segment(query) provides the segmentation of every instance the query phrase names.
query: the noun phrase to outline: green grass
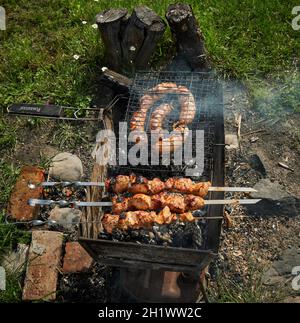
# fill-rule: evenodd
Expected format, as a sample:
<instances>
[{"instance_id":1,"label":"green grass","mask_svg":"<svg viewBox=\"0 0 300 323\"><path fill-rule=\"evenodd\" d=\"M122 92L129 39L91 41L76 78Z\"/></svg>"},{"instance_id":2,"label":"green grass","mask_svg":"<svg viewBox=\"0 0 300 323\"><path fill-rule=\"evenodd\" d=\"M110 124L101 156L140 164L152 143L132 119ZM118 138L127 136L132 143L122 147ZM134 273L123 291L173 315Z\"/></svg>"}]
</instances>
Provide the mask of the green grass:
<instances>
[{"instance_id":1,"label":"green grass","mask_svg":"<svg viewBox=\"0 0 300 323\"><path fill-rule=\"evenodd\" d=\"M17 303L21 302L22 292L22 288L21 281L23 273L22 271L20 272L6 274L6 290L4 291L0 291L0 303Z\"/></svg>"},{"instance_id":2,"label":"green grass","mask_svg":"<svg viewBox=\"0 0 300 323\"><path fill-rule=\"evenodd\" d=\"M278 302L284 298L284 292L283 288L279 288L274 291L269 288L263 284L262 276L266 268L260 268L256 265L252 265L249 273L247 278L243 278L242 281L238 282L225 276L224 273L220 272L218 273L215 286L209 289L210 296L211 302L224 303L271 303Z\"/></svg>"},{"instance_id":3,"label":"green grass","mask_svg":"<svg viewBox=\"0 0 300 323\"><path fill-rule=\"evenodd\" d=\"M19 1L7 0L2 4L7 10L7 31L0 31L1 48L0 53L0 106L4 108L13 102L53 102L73 106L84 107L89 104L94 83L95 74L99 73L99 68L102 64L103 48L97 31L93 27L95 14L109 7L126 7L130 9L139 4L146 4L164 17L167 5L175 1L164 0L158 1L117 0L107 1L62 0L54 1L47 0L43 1ZM217 70L224 75L244 79L255 77L279 78L298 63L300 47L299 32L293 30L291 26L292 15L291 10L297 1L261 0L227 1L209 0L197 1L185 1L192 5L204 35L208 52ZM156 52L153 60L158 64L168 56L173 43L168 29ZM73 59L74 54L80 56L78 60ZM81 21L88 21L85 25Z\"/></svg>"}]
</instances>

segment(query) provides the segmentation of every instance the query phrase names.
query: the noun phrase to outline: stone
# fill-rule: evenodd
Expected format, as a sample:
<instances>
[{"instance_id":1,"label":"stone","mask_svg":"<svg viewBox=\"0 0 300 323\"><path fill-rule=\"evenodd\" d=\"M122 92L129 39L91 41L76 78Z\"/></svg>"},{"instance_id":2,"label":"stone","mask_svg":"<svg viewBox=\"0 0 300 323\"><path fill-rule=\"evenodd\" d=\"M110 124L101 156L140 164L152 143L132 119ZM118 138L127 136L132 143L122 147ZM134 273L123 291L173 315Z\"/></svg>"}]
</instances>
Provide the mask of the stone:
<instances>
[{"instance_id":1,"label":"stone","mask_svg":"<svg viewBox=\"0 0 300 323\"><path fill-rule=\"evenodd\" d=\"M18 221L29 221L38 217L39 206L29 206L27 201L31 198L39 199L42 195L42 188L31 189L27 186L29 182L37 183L43 181L44 181L44 171L40 168L33 166L24 166L21 170L19 177L18 177L9 200L8 207L7 211L11 218Z\"/></svg>"},{"instance_id":2,"label":"stone","mask_svg":"<svg viewBox=\"0 0 300 323\"><path fill-rule=\"evenodd\" d=\"M83 212L78 209L70 208L63 208L55 207L50 211L49 220L53 220L57 222L57 224L61 226L66 230L70 230L74 229L74 226L80 222L81 217L82 213Z\"/></svg>"},{"instance_id":3,"label":"stone","mask_svg":"<svg viewBox=\"0 0 300 323\"><path fill-rule=\"evenodd\" d=\"M230 150L231 149L235 149L239 148L239 144L237 135L233 134L226 134L225 137L225 145L226 149Z\"/></svg>"},{"instance_id":4,"label":"stone","mask_svg":"<svg viewBox=\"0 0 300 323\"><path fill-rule=\"evenodd\" d=\"M261 201L255 204L247 206L248 213L251 215L262 216L283 216L283 215L291 217L298 216L300 213L300 199L292 196L284 190L280 184L276 181L272 182L268 179L262 179L257 182L257 184L252 187L258 191L251 193L251 197L256 198L262 199Z\"/></svg>"},{"instance_id":5,"label":"stone","mask_svg":"<svg viewBox=\"0 0 300 323\"><path fill-rule=\"evenodd\" d=\"M251 168L260 173L264 176L266 176L267 172L264 164L262 159L259 155L255 154L249 156L248 161Z\"/></svg>"},{"instance_id":6,"label":"stone","mask_svg":"<svg viewBox=\"0 0 300 323\"><path fill-rule=\"evenodd\" d=\"M280 284L282 286L290 281L292 276L292 269L300 264L300 249L295 247L284 250L279 259L273 262L271 267L263 274L263 283L267 285L275 285Z\"/></svg>"},{"instance_id":7,"label":"stone","mask_svg":"<svg viewBox=\"0 0 300 323\"><path fill-rule=\"evenodd\" d=\"M50 301L56 299L56 293L58 276L58 272L60 268L61 259L63 242L63 233L52 231L32 231L32 242L29 251L26 274L23 291L22 300L46 300Z\"/></svg>"},{"instance_id":8,"label":"stone","mask_svg":"<svg viewBox=\"0 0 300 323\"><path fill-rule=\"evenodd\" d=\"M254 192L250 195L254 198L261 198L274 200L278 200L290 197L290 194L285 191L280 184L276 181L272 182L268 179L261 179L261 180L257 182L253 188L258 192Z\"/></svg>"},{"instance_id":9,"label":"stone","mask_svg":"<svg viewBox=\"0 0 300 323\"><path fill-rule=\"evenodd\" d=\"M83 166L81 161L77 156L67 152L63 152L56 155L52 160L49 172L50 177L62 181L79 181L83 175Z\"/></svg>"},{"instance_id":10,"label":"stone","mask_svg":"<svg viewBox=\"0 0 300 323\"><path fill-rule=\"evenodd\" d=\"M25 244L18 244L17 247L16 251L12 251L7 254L3 256L3 260L1 265L5 268L6 272L13 273L17 273L22 271L26 264L28 254L29 246Z\"/></svg>"},{"instance_id":11,"label":"stone","mask_svg":"<svg viewBox=\"0 0 300 323\"><path fill-rule=\"evenodd\" d=\"M83 247L77 242L67 242L66 244L64 260L63 261L63 272L66 273L78 273L88 271L91 266L93 262L93 259Z\"/></svg>"}]
</instances>

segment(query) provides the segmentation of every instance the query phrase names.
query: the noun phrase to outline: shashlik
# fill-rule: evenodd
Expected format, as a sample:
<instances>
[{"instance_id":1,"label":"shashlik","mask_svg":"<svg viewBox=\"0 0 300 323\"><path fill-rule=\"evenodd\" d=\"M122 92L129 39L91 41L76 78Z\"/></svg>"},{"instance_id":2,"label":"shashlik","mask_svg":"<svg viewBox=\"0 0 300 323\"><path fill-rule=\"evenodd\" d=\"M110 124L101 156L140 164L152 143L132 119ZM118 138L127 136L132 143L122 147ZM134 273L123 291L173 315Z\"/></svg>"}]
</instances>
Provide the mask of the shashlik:
<instances>
[{"instance_id":1,"label":"shashlik","mask_svg":"<svg viewBox=\"0 0 300 323\"><path fill-rule=\"evenodd\" d=\"M197 210L202 208L205 203L202 197L196 196L191 194L183 195L175 193L170 193L162 192L151 196L144 194L136 194L131 197L125 197L125 198L116 196L112 198L112 209L113 213L117 214L121 214L122 212L129 211L140 210L144 211L153 210L158 210L162 209L167 206L169 207L172 212L179 213L184 213L188 211Z\"/></svg>"},{"instance_id":2,"label":"shashlik","mask_svg":"<svg viewBox=\"0 0 300 323\"><path fill-rule=\"evenodd\" d=\"M102 225L106 232L110 233L117 228L121 230L135 229L146 228L151 228L155 223L160 225L165 224L169 224L177 220L177 219L182 222L191 222L195 221L195 219L191 212L183 213L179 215L170 212L170 208L166 206L165 208L158 213L151 211L137 211L125 212L121 214L105 214L102 219Z\"/></svg>"},{"instance_id":3,"label":"shashlik","mask_svg":"<svg viewBox=\"0 0 300 323\"><path fill-rule=\"evenodd\" d=\"M107 179L105 183L106 190L117 194L121 194L127 192L134 194L142 193L143 194L157 194L164 191L183 193L187 194L191 194L202 197L206 196L211 185L211 182L203 182L195 183L189 178L170 178L166 181L161 181L158 177L151 180L141 176L129 175L119 175L115 178Z\"/></svg>"}]
</instances>

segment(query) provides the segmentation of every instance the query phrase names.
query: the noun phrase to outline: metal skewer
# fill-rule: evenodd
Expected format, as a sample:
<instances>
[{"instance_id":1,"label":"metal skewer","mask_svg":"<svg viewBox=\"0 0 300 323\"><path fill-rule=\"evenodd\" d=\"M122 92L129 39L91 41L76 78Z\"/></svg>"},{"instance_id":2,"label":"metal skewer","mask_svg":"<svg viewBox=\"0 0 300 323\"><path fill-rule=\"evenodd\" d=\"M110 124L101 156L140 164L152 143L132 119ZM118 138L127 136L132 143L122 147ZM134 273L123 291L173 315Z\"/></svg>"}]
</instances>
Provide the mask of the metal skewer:
<instances>
[{"instance_id":1,"label":"metal skewer","mask_svg":"<svg viewBox=\"0 0 300 323\"><path fill-rule=\"evenodd\" d=\"M105 202L97 201L93 202L79 201L70 201L62 200L54 201L56 200L34 199L29 199L28 202L29 205L32 206L38 205L51 206L57 205L63 207L69 206L80 207L94 207L113 206L113 202ZM224 200L205 200L205 205L228 204L255 204L261 200L262 199L226 199Z\"/></svg>"},{"instance_id":2,"label":"metal skewer","mask_svg":"<svg viewBox=\"0 0 300 323\"><path fill-rule=\"evenodd\" d=\"M77 181L73 182L42 182L34 184L35 183L28 183L28 188L33 189L40 187L51 187L58 186L65 187L72 186L76 187L87 186L92 186L105 187L105 183L103 182L84 182ZM216 192L256 192L256 190L252 188L246 187L211 187L207 190L209 191Z\"/></svg>"}]
</instances>

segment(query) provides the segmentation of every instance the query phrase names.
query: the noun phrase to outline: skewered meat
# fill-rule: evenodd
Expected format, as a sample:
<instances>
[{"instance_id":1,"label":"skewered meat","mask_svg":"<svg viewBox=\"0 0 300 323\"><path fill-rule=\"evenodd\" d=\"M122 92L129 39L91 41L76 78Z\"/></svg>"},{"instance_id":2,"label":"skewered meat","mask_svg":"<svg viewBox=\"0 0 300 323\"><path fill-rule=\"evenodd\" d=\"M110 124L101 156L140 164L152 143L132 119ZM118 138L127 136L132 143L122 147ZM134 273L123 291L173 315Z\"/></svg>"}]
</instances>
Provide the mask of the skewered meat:
<instances>
[{"instance_id":1,"label":"skewered meat","mask_svg":"<svg viewBox=\"0 0 300 323\"><path fill-rule=\"evenodd\" d=\"M106 189L107 191L111 191L117 194L121 194L127 192L134 194L142 193L143 194L157 194L163 191L177 192L179 193L192 194L197 196L204 197L207 195L209 187L211 186L211 182L203 182L195 183L189 178L170 178L165 182L161 181L158 177L151 180L141 176L138 177L134 175L127 176L123 175L119 175L113 179L107 179L105 183Z\"/></svg>"},{"instance_id":2,"label":"skewered meat","mask_svg":"<svg viewBox=\"0 0 300 323\"><path fill-rule=\"evenodd\" d=\"M113 213L118 214L126 211L137 210L141 210L145 211L150 210L158 210L168 206L172 212L179 213L184 213L188 211L200 209L204 206L204 201L201 197L189 194L187 195L183 195L175 193L169 193L164 192L150 196L143 194L137 194L132 197L127 198L113 197L112 200L113 205L112 207Z\"/></svg>"},{"instance_id":3,"label":"skewered meat","mask_svg":"<svg viewBox=\"0 0 300 323\"><path fill-rule=\"evenodd\" d=\"M195 217L193 216L191 212L184 213L177 216L176 214L172 214L168 206L163 209L163 210L158 213L151 211L152 212L142 211L134 211L122 213L121 215L115 214L105 214L102 219L102 224L105 231L111 234L113 230L117 228L122 230L135 229L146 228L150 228L156 223L161 225L164 224L169 224L177 220L177 219L182 222L191 222L195 221Z\"/></svg>"},{"instance_id":4,"label":"skewered meat","mask_svg":"<svg viewBox=\"0 0 300 323\"><path fill-rule=\"evenodd\" d=\"M119 215L105 214L102 219L102 224L105 231L109 233L113 233L111 232L117 227L119 219Z\"/></svg>"},{"instance_id":5,"label":"skewered meat","mask_svg":"<svg viewBox=\"0 0 300 323\"><path fill-rule=\"evenodd\" d=\"M205 197L206 196L211 185L211 183L209 182L203 182L195 183L189 178L169 178L165 183L165 188L170 191L196 195L197 196Z\"/></svg>"}]
</instances>

